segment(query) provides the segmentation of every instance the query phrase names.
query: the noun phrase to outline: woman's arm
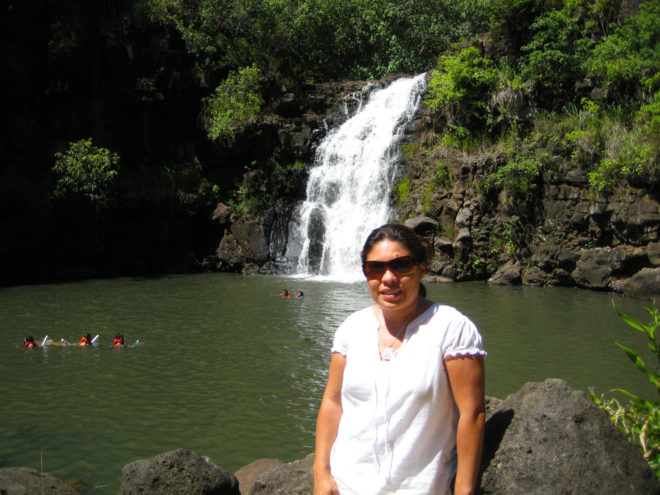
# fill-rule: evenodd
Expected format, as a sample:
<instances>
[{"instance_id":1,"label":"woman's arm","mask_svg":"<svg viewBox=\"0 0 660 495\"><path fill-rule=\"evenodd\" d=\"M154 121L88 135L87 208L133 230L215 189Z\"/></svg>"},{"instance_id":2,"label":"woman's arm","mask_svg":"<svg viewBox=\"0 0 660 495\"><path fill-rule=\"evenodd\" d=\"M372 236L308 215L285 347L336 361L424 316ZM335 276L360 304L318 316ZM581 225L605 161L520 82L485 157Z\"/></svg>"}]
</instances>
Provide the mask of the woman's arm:
<instances>
[{"instance_id":1,"label":"woman's arm","mask_svg":"<svg viewBox=\"0 0 660 495\"><path fill-rule=\"evenodd\" d=\"M330 473L330 453L336 437L339 423L342 413L341 392L344 370L346 363L346 357L338 353L332 353L327 383L318 414L316 429L316 440L315 457L313 469L314 473L314 495L324 495L329 494L338 495L338 489Z\"/></svg>"},{"instance_id":2,"label":"woman's arm","mask_svg":"<svg viewBox=\"0 0 660 495\"><path fill-rule=\"evenodd\" d=\"M445 360L445 366L454 399L459 411L456 445L457 455L457 470L454 489L454 495L471 495L475 493L482 455L485 424L485 396L484 361L483 356L461 356Z\"/></svg>"}]
</instances>

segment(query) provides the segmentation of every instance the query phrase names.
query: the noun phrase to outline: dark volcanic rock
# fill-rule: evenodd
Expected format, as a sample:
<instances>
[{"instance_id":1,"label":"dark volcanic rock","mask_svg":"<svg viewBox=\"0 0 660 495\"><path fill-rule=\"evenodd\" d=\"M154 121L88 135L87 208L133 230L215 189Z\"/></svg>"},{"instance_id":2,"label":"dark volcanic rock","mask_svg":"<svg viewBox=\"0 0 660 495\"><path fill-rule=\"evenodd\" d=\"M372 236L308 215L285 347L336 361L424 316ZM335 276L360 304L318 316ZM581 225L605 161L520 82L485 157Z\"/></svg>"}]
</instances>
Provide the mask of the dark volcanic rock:
<instances>
[{"instance_id":1,"label":"dark volcanic rock","mask_svg":"<svg viewBox=\"0 0 660 495\"><path fill-rule=\"evenodd\" d=\"M179 449L164 453L150 459L139 460L125 466L122 470L122 482L120 490L121 495L150 494L175 495L183 494L192 495L240 495L238 481L234 475L217 466L207 459L190 450Z\"/></svg>"},{"instance_id":2,"label":"dark volcanic rock","mask_svg":"<svg viewBox=\"0 0 660 495\"><path fill-rule=\"evenodd\" d=\"M38 472L37 470L25 467L9 467L5 468L0 468L0 494L5 495L29 495L33 494L58 495L76 495L78 492L61 480L47 473Z\"/></svg>"},{"instance_id":3,"label":"dark volcanic rock","mask_svg":"<svg viewBox=\"0 0 660 495\"><path fill-rule=\"evenodd\" d=\"M649 299L660 296L660 268L644 268L630 279L625 282L623 289L624 294L629 296Z\"/></svg>"},{"instance_id":4,"label":"dark volcanic rock","mask_svg":"<svg viewBox=\"0 0 660 495\"><path fill-rule=\"evenodd\" d=\"M596 494L603 495L642 494L660 494L660 485L657 477L637 450L612 423L608 416L581 392L571 389L563 380L548 379L541 383L529 383L500 403L487 420L484 460L485 470L482 475L481 493L509 495L526 494Z\"/></svg>"},{"instance_id":5,"label":"dark volcanic rock","mask_svg":"<svg viewBox=\"0 0 660 495\"><path fill-rule=\"evenodd\" d=\"M310 495L313 491L313 481L312 466L315 455L311 454L304 459L287 464L272 470L258 477L248 495Z\"/></svg>"},{"instance_id":6,"label":"dark volcanic rock","mask_svg":"<svg viewBox=\"0 0 660 495\"><path fill-rule=\"evenodd\" d=\"M500 268L488 281L489 283L497 285L515 285L520 283L522 269L519 262L509 262Z\"/></svg>"},{"instance_id":7,"label":"dark volcanic rock","mask_svg":"<svg viewBox=\"0 0 660 495\"><path fill-rule=\"evenodd\" d=\"M234 473L239 482L239 488L242 495L248 495L256 479L261 475L284 464L284 462L278 459L266 458L259 459L241 468Z\"/></svg>"}]
</instances>

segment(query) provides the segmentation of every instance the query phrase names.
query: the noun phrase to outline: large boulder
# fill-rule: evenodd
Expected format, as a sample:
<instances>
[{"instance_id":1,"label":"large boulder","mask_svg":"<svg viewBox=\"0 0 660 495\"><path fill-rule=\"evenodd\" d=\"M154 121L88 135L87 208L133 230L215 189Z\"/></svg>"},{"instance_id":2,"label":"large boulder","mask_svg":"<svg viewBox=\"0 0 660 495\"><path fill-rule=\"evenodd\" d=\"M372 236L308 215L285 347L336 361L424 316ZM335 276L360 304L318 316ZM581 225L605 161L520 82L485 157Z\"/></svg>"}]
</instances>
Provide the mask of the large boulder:
<instances>
[{"instance_id":1,"label":"large boulder","mask_svg":"<svg viewBox=\"0 0 660 495\"><path fill-rule=\"evenodd\" d=\"M252 486L249 495L310 495L313 491L313 478L312 467L314 458L314 454L310 454L305 459L293 462L274 469L258 477Z\"/></svg>"},{"instance_id":2,"label":"large boulder","mask_svg":"<svg viewBox=\"0 0 660 495\"><path fill-rule=\"evenodd\" d=\"M628 296L649 299L660 297L660 268L643 268L631 278L626 281L623 287L623 293Z\"/></svg>"},{"instance_id":3,"label":"large boulder","mask_svg":"<svg viewBox=\"0 0 660 495\"><path fill-rule=\"evenodd\" d=\"M239 488L242 495L248 495L256 479L261 475L284 464L283 460L270 458L262 458L264 459L259 459L241 468L234 473L239 482Z\"/></svg>"},{"instance_id":4,"label":"large boulder","mask_svg":"<svg viewBox=\"0 0 660 495\"><path fill-rule=\"evenodd\" d=\"M78 492L61 480L47 473L40 472L34 469L25 467L8 467L4 468L0 468L0 494L5 495L30 495L35 494L58 495L77 495Z\"/></svg>"},{"instance_id":5,"label":"large boulder","mask_svg":"<svg viewBox=\"0 0 660 495\"><path fill-rule=\"evenodd\" d=\"M480 493L509 495L526 494L596 494L603 495L642 494L660 494L660 485L657 477L639 452L614 425L605 412L597 407L583 392L572 390L564 380L548 379L541 383L529 383L500 403L488 417L486 429L486 439Z\"/></svg>"},{"instance_id":6,"label":"large boulder","mask_svg":"<svg viewBox=\"0 0 660 495\"><path fill-rule=\"evenodd\" d=\"M487 281L490 283L496 285L516 285L520 283L521 279L522 268L519 262L510 261L497 270L497 272Z\"/></svg>"},{"instance_id":7,"label":"large boulder","mask_svg":"<svg viewBox=\"0 0 660 495\"><path fill-rule=\"evenodd\" d=\"M422 216L406 220L405 225L415 231L418 235L430 237L434 235L438 228L438 222L430 217Z\"/></svg>"},{"instance_id":8,"label":"large boulder","mask_svg":"<svg viewBox=\"0 0 660 495\"><path fill-rule=\"evenodd\" d=\"M606 248L585 249L576 264L576 268L571 274L576 283L580 286L593 289L604 289L608 287L613 271L610 254L612 249Z\"/></svg>"},{"instance_id":9,"label":"large boulder","mask_svg":"<svg viewBox=\"0 0 660 495\"><path fill-rule=\"evenodd\" d=\"M122 470L122 483L120 489L122 495L150 494L155 495L177 495L181 494L194 495L240 495L238 481L233 474L217 466L208 459L192 451L184 449L179 449L164 453L150 459L139 460L125 466Z\"/></svg>"}]
</instances>

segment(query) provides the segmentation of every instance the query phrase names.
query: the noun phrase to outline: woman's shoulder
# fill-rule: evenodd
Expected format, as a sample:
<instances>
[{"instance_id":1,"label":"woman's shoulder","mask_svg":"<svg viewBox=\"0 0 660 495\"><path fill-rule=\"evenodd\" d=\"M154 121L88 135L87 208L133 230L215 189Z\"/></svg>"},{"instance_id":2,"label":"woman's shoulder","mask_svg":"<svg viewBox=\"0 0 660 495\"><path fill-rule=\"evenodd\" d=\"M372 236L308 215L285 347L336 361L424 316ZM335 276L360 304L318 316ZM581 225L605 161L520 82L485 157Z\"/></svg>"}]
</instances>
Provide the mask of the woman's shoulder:
<instances>
[{"instance_id":1,"label":"woman's shoulder","mask_svg":"<svg viewBox=\"0 0 660 495\"><path fill-rule=\"evenodd\" d=\"M468 317L457 308L443 303L434 302L425 312L430 314L429 319L440 319L444 318L455 319L468 319Z\"/></svg>"},{"instance_id":2,"label":"woman's shoulder","mask_svg":"<svg viewBox=\"0 0 660 495\"><path fill-rule=\"evenodd\" d=\"M452 329L461 329L465 327L472 327L476 329L476 326L472 320L458 309L449 305L441 303L433 303L420 318L420 325L425 323L430 327L441 327L446 330Z\"/></svg>"},{"instance_id":3,"label":"woman's shoulder","mask_svg":"<svg viewBox=\"0 0 660 495\"><path fill-rule=\"evenodd\" d=\"M351 324L359 322L365 322L369 321L376 320L376 317L374 311L374 306L372 305L356 311L348 315L344 321L344 324Z\"/></svg>"}]
</instances>

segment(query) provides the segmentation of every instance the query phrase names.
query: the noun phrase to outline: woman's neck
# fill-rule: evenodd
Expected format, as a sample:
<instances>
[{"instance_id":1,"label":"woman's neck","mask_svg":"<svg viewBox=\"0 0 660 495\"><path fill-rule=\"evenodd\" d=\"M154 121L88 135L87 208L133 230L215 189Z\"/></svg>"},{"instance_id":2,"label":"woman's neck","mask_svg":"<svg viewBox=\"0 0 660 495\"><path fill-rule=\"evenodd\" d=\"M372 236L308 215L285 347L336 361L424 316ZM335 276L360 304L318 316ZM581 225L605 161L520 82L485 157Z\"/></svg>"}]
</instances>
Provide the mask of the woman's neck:
<instances>
[{"instance_id":1,"label":"woman's neck","mask_svg":"<svg viewBox=\"0 0 660 495\"><path fill-rule=\"evenodd\" d=\"M402 325L407 325L429 307L431 303L427 300L422 298L417 298L414 303L404 308L390 309L385 309L379 306L378 310L381 319L388 329L393 330L399 329Z\"/></svg>"}]
</instances>

